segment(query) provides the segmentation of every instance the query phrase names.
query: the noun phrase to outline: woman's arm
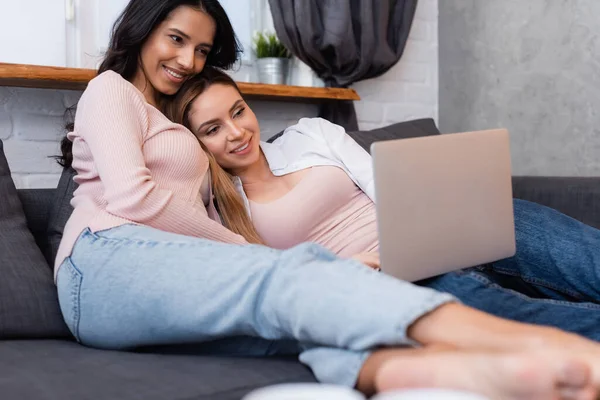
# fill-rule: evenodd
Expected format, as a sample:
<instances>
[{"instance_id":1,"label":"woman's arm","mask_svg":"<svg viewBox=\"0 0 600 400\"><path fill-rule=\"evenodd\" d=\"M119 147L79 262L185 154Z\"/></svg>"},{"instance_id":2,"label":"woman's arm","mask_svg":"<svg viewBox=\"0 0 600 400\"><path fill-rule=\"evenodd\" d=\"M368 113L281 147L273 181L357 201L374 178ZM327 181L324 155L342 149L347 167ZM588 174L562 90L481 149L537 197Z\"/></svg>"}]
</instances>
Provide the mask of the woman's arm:
<instances>
[{"instance_id":1,"label":"woman's arm","mask_svg":"<svg viewBox=\"0 0 600 400\"><path fill-rule=\"evenodd\" d=\"M144 99L130 84L117 75L108 73L100 76L91 82L79 104L76 119L77 133L89 147L105 191L103 196L107 202L106 210L113 215L166 231L231 243L246 243L242 236L235 234L208 217L206 209L195 207L187 201L179 198L171 191L158 186L146 165L142 149L144 137L148 127L148 114Z\"/></svg>"}]
</instances>

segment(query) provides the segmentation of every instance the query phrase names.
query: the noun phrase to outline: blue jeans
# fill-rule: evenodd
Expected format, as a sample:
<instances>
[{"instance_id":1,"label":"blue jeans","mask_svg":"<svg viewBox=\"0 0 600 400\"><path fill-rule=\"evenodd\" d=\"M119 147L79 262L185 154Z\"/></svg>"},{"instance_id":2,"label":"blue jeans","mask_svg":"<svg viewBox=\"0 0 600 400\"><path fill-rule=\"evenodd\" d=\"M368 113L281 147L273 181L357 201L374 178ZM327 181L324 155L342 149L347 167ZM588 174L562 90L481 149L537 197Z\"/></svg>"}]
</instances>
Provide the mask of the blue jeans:
<instances>
[{"instance_id":1,"label":"blue jeans","mask_svg":"<svg viewBox=\"0 0 600 400\"><path fill-rule=\"evenodd\" d=\"M207 342L203 349L212 354L259 356L300 353L300 360L311 368L319 381L353 386L364 361L376 346L400 346L414 344L406 335L408 327L419 317L445 303L455 300L452 296L395 279L375 271L353 260L342 260L316 244L304 244L285 251L279 251L256 245L231 245L169 233L141 226L126 225L92 234L88 229L81 234L71 254L60 267L57 277L59 301L65 321L77 340L88 346L109 349L129 349L145 346Z\"/></svg>"},{"instance_id":2,"label":"blue jeans","mask_svg":"<svg viewBox=\"0 0 600 400\"><path fill-rule=\"evenodd\" d=\"M418 284L455 295L465 304L497 316L528 323L552 326L580 334L600 342L600 230L593 228L549 208L528 201L515 200L514 204L517 251L514 257L484 266L451 273L423 281Z\"/></svg>"},{"instance_id":3,"label":"blue jeans","mask_svg":"<svg viewBox=\"0 0 600 400\"><path fill-rule=\"evenodd\" d=\"M319 246L308 243L286 251L278 251L259 246L235 246L168 233L141 226L127 225L101 232L84 231L71 254L58 271L59 298L65 321L77 339L84 344L98 348L124 349L156 345L207 342L201 349L210 354L261 356L300 353L300 360L311 368L319 381L353 386L364 360L375 346L411 345L405 331L415 319L454 297L379 274L351 260L340 260ZM552 325L599 340L600 307L598 303L600 232L554 211L528 202L515 201L517 256L488 266L448 274L419 283L437 290L453 294L467 304L499 316L525 322Z\"/></svg>"}]
</instances>

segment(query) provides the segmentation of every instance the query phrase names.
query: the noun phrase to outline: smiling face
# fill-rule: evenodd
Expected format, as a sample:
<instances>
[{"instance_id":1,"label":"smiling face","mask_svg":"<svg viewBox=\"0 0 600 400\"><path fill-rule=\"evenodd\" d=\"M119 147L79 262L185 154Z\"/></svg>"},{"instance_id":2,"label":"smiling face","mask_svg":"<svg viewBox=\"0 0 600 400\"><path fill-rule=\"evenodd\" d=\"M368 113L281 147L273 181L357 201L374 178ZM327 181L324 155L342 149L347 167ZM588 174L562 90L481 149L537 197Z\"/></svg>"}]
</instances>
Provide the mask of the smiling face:
<instances>
[{"instance_id":1,"label":"smiling face","mask_svg":"<svg viewBox=\"0 0 600 400\"><path fill-rule=\"evenodd\" d=\"M171 95L176 93L186 79L202 71L206 62L207 56L212 47L216 30L215 20L207 14L195 8L187 6L179 6L171 12L167 18L155 28L141 48L139 66L132 83L144 93L146 100L150 103L156 105L157 93Z\"/></svg>"},{"instance_id":2,"label":"smiling face","mask_svg":"<svg viewBox=\"0 0 600 400\"><path fill-rule=\"evenodd\" d=\"M244 170L260 160L260 129L256 116L242 98L237 89L229 85L218 83L211 85L192 102L187 118L191 130L214 156L219 165L237 176L236 171Z\"/></svg>"}]
</instances>

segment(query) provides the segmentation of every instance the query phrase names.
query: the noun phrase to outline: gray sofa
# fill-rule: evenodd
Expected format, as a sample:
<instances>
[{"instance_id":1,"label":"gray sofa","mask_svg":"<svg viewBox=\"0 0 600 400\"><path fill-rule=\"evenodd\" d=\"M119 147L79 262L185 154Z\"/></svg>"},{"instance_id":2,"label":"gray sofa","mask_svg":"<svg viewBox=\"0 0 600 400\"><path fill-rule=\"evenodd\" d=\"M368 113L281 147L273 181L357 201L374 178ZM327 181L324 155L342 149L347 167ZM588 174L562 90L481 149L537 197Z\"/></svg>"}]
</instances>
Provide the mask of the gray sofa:
<instances>
[{"instance_id":1,"label":"gray sofa","mask_svg":"<svg viewBox=\"0 0 600 400\"><path fill-rule=\"evenodd\" d=\"M65 400L76 399L92 399L97 400L130 399L159 400L239 399L254 388L285 382L310 382L315 380L309 370L293 359L287 358L267 359L233 358L211 355L210 345L156 348L125 352L115 352L91 349L74 342L60 318L55 295L52 291L50 265L66 219L70 213L69 200L73 191L72 172L66 170L57 189L15 190L19 202L0 198L0 280L21 273L29 273L27 268L41 257L15 252L19 244L14 243L12 234L22 227L27 230L22 237L30 238L36 254L41 254L47 271L29 275L28 282L0 283L0 398L4 400L21 399ZM514 177L514 196L545 204L593 226L600 227L600 178L566 178ZM430 119L403 123L373 131L351 133L356 141L367 149L374 140L437 134L437 129ZM10 175L2 177L2 165L0 161L0 197L14 189L14 185L10 186ZM12 264L22 262L24 257L26 263L17 271L10 269ZM2 226L2 207L9 209L4 214L5 222ZM14 217L20 209L25 218ZM20 311L11 313L10 308L21 307ZM13 299L26 292L28 297ZM34 297L33 304L22 306ZM0 140L0 158L4 157Z\"/></svg>"}]
</instances>

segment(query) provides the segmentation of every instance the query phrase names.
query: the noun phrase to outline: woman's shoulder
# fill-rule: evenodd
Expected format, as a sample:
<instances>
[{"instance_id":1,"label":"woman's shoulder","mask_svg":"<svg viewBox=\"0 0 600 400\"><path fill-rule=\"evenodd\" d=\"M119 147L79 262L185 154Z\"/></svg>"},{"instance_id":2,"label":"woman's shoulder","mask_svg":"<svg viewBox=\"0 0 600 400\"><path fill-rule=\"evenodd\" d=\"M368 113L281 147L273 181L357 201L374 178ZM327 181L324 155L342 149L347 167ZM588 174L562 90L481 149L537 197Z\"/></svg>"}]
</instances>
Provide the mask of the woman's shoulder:
<instances>
[{"instance_id":1,"label":"woman's shoulder","mask_svg":"<svg viewBox=\"0 0 600 400\"><path fill-rule=\"evenodd\" d=\"M320 117L313 118L302 118L295 124L285 129L282 136L275 141L289 140L293 138L296 138L300 140L314 140L322 142L331 137L336 137L345 135L345 131L344 128Z\"/></svg>"},{"instance_id":2,"label":"woman's shoulder","mask_svg":"<svg viewBox=\"0 0 600 400\"><path fill-rule=\"evenodd\" d=\"M124 79L121 75L116 72L111 70L107 70L99 74L95 77L89 82L88 87L103 85L123 85L129 82Z\"/></svg>"},{"instance_id":3,"label":"woman's shoulder","mask_svg":"<svg viewBox=\"0 0 600 400\"><path fill-rule=\"evenodd\" d=\"M112 120L115 115L122 115L118 122L123 124L127 121L137 120L146 123L148 110L143 95L129 82L114 71L107 71L100 74L90 81L86 89L79 100L75 117L75 126L84 126L91 121L95 124L100 120L108 118Z\"/></svg>"},{"instance_id":4,"label":"woman's shoulder","mask_svg":"<svg viewBox=\"0 0 600 400\"><path fill-rule=\"evenodd\" d=\"M116 100L116 98L121 97L137 98L143 100L143 94L137 90L134 85L125 79L119 74L116 71L108 70L99 74L90 81L84 93L84 97L88 97L91 95L101 95L110 96L111 100Z\"/></svg>"},{"instance_id":5,"label":"woman's shoulder","mask_svg":"<svg viewBox=\"0 0 600 400\"><path fill-rule=\"evenodd\" d=\"M297 123L287 128L286 130L294 130L304 134L321 134L330 130L344 131L344 128L327 120L320 117L316 117L310 118L305 117L300 119Z\"/></svg>"},{"instance_id":6,"label":"woman's shoulder","mask_svg":"<svg viewBox=\"0 0 600 400\"><path fill-rule=\"evenodd\" d=\"M145 106L146 102L142 93L138 90L132 84L117 73L113 71L105 71L97 76L89 82L87 87L81 96L77 105L77 115L80 115L86 109L94 115L99 108L110 110L121 109L125 107L133 106L141 113L145 113Z\"/></svg>"}]
</instances>

